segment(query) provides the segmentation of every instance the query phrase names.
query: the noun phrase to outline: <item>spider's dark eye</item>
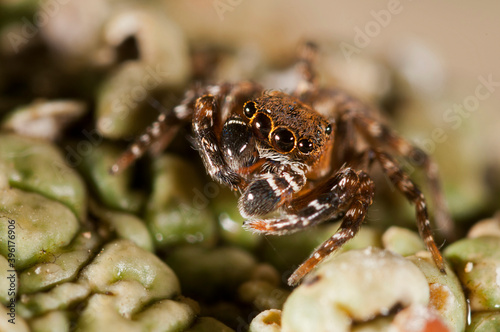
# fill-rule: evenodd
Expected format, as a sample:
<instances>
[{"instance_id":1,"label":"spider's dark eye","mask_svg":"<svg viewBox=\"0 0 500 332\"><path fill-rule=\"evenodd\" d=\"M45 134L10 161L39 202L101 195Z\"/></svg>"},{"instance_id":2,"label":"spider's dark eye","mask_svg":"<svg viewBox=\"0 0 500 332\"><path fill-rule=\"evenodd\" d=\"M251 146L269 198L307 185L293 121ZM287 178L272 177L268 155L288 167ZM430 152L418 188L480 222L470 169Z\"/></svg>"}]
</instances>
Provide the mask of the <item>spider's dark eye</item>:
<instances>
[{"instance_id":1,"label":"spider's dark eye","mask_svg":"<svg viewBox=\"0 0 500 332\"><path fill-rule=\"evenodd\" d=\"M332 133L332 127L330 123L326 128L325 131L326 134L329 135Z\"/></svg>"},{"instance_id":2,"label":"spider's dark eye","mask_svg":"<svg viewBox=\"0 0 500 332\"><path fill-rule=\"evenodd\" d=\"M312 142L308 139L303 139L299 141L298 146L299 151L305 154L307 154L309 153L313 150L314 146L313 142Z\"/></svg>"},{"instance_id":3,"label":"spider's dark eye","mask_svg":"<svg viewBox=\"0 0 500 332\"><path fill-rule=\"evenodd\" d=\"M278 128L272 133L271 138L272 144L278 151L283 152L288 152L292 151L295 145L295 138L292 132L289 130L285 128Z\"/></svg>"},{"instance_id":4,"label":"spider's dark eye","mask_svg":"<svg viewBox=\"0 0 500 332\"><path fill-rule=\"evenodd\" d=\"M263 113L259 113L253 118L252 125L253 131L258 138L261 139L265 139L267 140L269 134L272 128L272 122L270 118L265 114Z\"/></svg>"},{"instance_id":5,"label":"spider's dark eye","mask_svg":"<svg viewBox=\"0 0 500 332\"><path fill-rule=\"evenodd\" d=\"M250 101L251 102L247 102L244 106L244 113L246 117L251 118L252 118L254 114L255 114L257 110L256 106L254 102Z\"/></svg>"}]
</instances>

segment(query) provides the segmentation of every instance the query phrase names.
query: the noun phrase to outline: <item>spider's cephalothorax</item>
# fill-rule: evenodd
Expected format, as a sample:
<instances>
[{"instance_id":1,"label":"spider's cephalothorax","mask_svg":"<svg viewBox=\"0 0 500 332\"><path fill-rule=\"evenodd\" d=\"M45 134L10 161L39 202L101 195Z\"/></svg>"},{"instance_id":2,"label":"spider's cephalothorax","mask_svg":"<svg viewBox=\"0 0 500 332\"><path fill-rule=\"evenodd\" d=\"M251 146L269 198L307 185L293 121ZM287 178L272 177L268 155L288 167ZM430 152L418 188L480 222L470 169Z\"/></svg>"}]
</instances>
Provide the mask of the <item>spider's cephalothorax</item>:
<instances>
[{"instance_id":1,"label":"spider's cephalothorax","mask_svg":"<svg viewBox=\"0 0 500 332\"><path fill-rule=\"evenodd\" d=\"M294 232L333 219L343 219L338 231L318 248L289 278L289 284L296 284L322 260L356 235L373 200L374 185L368 174L373 162L377 162L394 185L415 206L418 229L437 266L444 272L444 263L432 236L424 196L391 155L420 160L420 166L425 170L436 207L436 219L442 228L451 226L439 184L436 166L423 151L413 146L375 118L368 106L339 89L318 89L311 63L315 48L307 44L299 64L304 80L292 94L276 91L264 91L260 85L248 82L200 87L188 91L182 103L170 112L161 114L157 121L129 148L112 168L111 172L118 172L157 143L167 145L182 124L191 121L195 144L207 171L213 179L241 193L238 204L240 212L247 220L244 226L258 232L268 234L282 234ZM278 216L269 217L270 212L281 212Z\"/></svg>"},{"instance_id":2,"label":"spider's cephalothorax","mask_svg":"<svg viewBox=\"0 0 500 332\"><path fill-rule=\"evenodd\" d=\"M239 207L241 214L245 217L264 215L275 210L306 185L307 175L316 166L326 150L330 147L333 140L332 125L328 120L294 97L277 91L263 93L260 97L244 103L242 110L242 116L235 114L224 123L221 135L221 146L225 162L231 170L243 178L238 187L243 193L239 201ZM209 172L216 172L210 158L204 158L205 165ZM209 144L207 150L213 149ZM248 186L243 184L252 181ZM198 133L195 125L194 132Z\"/></svg>"},{"instance_id":3,"label":"spider's cephalothorax","mask_svg":"<svg viewBox=\"0 0 500 332\"><path fill-rule=\"evenodd\" d=\"M253 134L258 140L258 148L261 155L266 151L271 155L275 154L277 159L313 166L322 155L328 143L331 143L332 124L325 118L297 99L281 92L273 91L245 104L243 108L243 113L247 118Z\"/></svg>"}]
</instances>

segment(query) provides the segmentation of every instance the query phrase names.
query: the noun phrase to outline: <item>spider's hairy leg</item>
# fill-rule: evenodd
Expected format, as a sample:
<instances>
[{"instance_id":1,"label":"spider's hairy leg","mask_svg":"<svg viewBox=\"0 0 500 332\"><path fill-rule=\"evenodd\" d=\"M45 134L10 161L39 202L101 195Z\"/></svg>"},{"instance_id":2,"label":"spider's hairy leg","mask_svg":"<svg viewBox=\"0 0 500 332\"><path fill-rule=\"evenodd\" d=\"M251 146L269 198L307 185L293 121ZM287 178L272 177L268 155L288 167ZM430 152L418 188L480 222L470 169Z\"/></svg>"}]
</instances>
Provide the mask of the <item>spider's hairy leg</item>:
<instances>
[{"instance_id":1,"label":"spider's hairy leg","mask_svg":"<svg viewBox=\"0 0 500 332\"><path fill-rule=\"evenodd\" d=\"M442 273L445 273L445 268L442 256L433 238L427 211L426 202L423 194L398 165L387 153L382 152L379 150L375 150L376 158L380 163L384 172L387 174L391 181L399 191L403 193L409 201L415 205L418 230L427 248L431 253L436 266L440 269Z\"/></svg>"},{"instance_id":2,"label":"spider's hairy leg","mask_svg":"<svg viewBox=\"0 0 500 332\"><path fill-rule=\"evenodd\" d=\"M358 181L355 194L352 198L347 208L340 227L334 235L318 247L307 260L298 267L288 279L288 285L296 285L315 267L324 259L341 247L356 235L366 215L368 209L372 203L374 194L374 183L365 172L358 171Z\"/></svg>"},{"instance_id":3,"label":"spider's hairy leg","mask_svg":"<svg viewBox=\"0 0 500 332\"><path fill-rule=\"evenodd\" d=\"M195 98L195 91L189 90L181 104L177 105L174 109L160 114L155 122L148 127L143 134L138 137L122 154L116 162L110 167L110 174L116 174L124 170L156 144L159 143L163 147L167 146L177 133L181 125L189 121L191 117L191 112Z\"/></svg>"},{"instance_id":4,"label":"spider's hairy leg","mask_svg":"<svg viewBox=\"0 0 500 332\"><path fill-rule=\"evenodd\" d=\"M199 151L206 169L211 177L221 183L226 185L235 190L244 182L244 179L228 166L225 161L221 150L219 144L216 132L221 126L219 119L220 111L217 98L211 95L206 95L197 99L193 119L193 130L196 147Z\"/></svg>"},{"instance_id":5,"label":"spider's hairy leg","mask_svg":"<svg viewBox=\"0 0 500 332\"><path fill-rule=\"evenodd\" d=\"M447 204L442 191L437 164L421 149L413 145L398 135L387 126L371 118L361 115L357 115L354 120L358 127L374 148L388 147L404 158L423 170L427 179L429 186L432 201L435 205L435 221L441 233L448 239L454 239L456 235L454 227L454 223L450 216Z\"/></svg>"},{"instance_id":6,"label":"spider's hairy leg","mask_svg":"<svg viewBox=\"0 0 500 332\"><path fill-rule=\"evenodd\" d=\"M317 82L316 73L314 69L316 60L318 55L318 46L314 43L310 41L306 41L301 44L298 50L298 57L297 68L302 78L302 82L300 82L295 92L296 95L299 95L307 91L317 89Z\"/></svg>"},{"instance_id":7,"label":"spider's hairy leg","mask_svg":"<svg viewBox=\"0 0 500 332\"><path fill-rule=\"evenodd\" d=\"M180 121L176 118L172 118L163 113L162 113L153 124L149 126L143 134L127 148L127 149L111 167L109 172L112 174L116 174L128 168L132 163L143 155L149 148L155 142L166 138L171 139L178 132Z\"/></svg>"}]
</instances>

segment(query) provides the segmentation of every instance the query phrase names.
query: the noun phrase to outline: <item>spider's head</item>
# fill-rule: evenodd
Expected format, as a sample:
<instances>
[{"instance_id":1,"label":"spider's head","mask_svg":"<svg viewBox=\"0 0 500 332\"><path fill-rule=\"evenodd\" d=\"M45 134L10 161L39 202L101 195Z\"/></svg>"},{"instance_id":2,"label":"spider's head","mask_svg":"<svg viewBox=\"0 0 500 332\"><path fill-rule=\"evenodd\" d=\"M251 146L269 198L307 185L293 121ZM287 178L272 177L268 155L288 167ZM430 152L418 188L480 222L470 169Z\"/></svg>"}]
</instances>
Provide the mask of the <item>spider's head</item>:
<instances>
[{"instance_id":1,"label":"spider's head","mask_svg":"<svg viewBox=\"0 0 500 332\"><path fill-rule=\"evenodd\" d=\"M305 104L290 95L277 91L272 91L254 100L249 101L244 104L243 113L249 120L252 132L257 142L257 146L260 151L266 151L266 156L275 157L277 161L292 160L312 166L316 163L327 149L327 146L333 142L332 125L321 115Z\"/></svg>"}]
</instances>

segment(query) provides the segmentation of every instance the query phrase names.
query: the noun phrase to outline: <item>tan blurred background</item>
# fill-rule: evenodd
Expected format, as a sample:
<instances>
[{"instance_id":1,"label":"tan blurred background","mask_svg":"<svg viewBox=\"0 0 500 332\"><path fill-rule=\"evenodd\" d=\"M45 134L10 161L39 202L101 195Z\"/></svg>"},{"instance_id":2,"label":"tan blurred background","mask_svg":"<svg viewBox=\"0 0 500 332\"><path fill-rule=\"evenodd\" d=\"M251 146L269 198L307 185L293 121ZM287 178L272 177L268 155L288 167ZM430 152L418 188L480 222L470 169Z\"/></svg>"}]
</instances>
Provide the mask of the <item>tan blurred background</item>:
<instances>
[{"instance_id":1,"label":"tan blurred background","mask_svg":"<svg viewBox=\"0 0 500 332\"><path fill-rule=\"evenodd\" d=\"M364 28L368 22L374 20L371 11L377 12L388 8L391 3L399 3L400 13L393 16L389 24L382 28L380 32L363 51L373 54L386 53L399 44L414 40L424 43L439 55L446 70L449 74L449 83L454 88L473 89L477 75L490 73L500 78L500 67L498 63L500 52L500 3L494 0L484 1L444 1L378 0L358 2L337 0L333 1L323 0L310 2L277 0L273 1L257 0L190 0L188 1L172 1L165 3L171 11L170 15L183 29L188 35L220 42L245 44L251 42L267 48L271 52L277 52L281 49L290 49L299 40L304 38L329 39L352 43L355 36L355 27Z\"/></svg>"}]
</instances>

